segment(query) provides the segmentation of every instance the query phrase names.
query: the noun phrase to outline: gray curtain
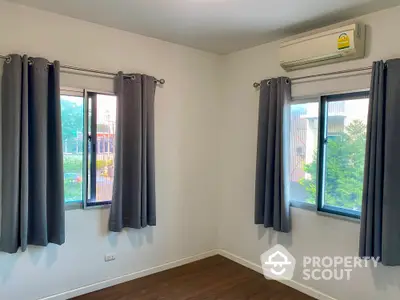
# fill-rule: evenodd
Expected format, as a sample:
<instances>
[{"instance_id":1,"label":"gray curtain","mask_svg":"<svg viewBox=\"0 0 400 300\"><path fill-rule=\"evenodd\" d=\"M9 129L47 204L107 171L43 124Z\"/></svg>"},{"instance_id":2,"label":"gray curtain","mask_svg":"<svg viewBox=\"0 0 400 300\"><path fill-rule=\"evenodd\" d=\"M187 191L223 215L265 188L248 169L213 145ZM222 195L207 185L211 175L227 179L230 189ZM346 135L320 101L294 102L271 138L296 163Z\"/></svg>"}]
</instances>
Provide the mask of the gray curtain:
<instances>
[{"instance_id":1,"label":"gray curtain","mask_svg":"<svg viewBox=\"0 0 400 300\"><path fill-rule=\"evenodd\" d=\"M284 77L262 80L260 88L259 112L258 127L258 140L256 170L255 197L255 224L261 224L265 227L273 227L275 231L289 232L291 228L289 202L286 196L285 182L284 178L285 174L284 155L285 148L284 145L285 103L291 99L291 83L289 79Z\"/></svg>"},{"instance_id":2,"label":"gray curtain","mask_svg":"<svg viewBox=\"0 0 400 300\"><path fill-rule=\"evenodd\" d=\"M400 149L400 101L400 59L386 61L386 66L382 61L374 62L373 67L370 94L369 114L368 119L364 182L359 253L361 257L372 257L379 258L384 265L400 265L400 191L399 187L400 169L400 161L399 157Z\"/></svg>"},{"instance_id":3,"label":"gray curtain","mask_svg":"<svg viewBox=\"0 0 400 300\"><path fill-rule=\"evenodd\" d=\"M116 79L117 111L115 169L112 204L110 212L109 227L110 231L120 232L125 227L140 229L144 227L156 225L155 173L154 158L154 101L156 85L155 78L147 75L134 74L134 79L119 73Z\"/></svg>"},{"instance_id":4,"label":"gray curtain","mask_svg":"<svg viewBox=\"0 0 400 300\"><path fill-rule=\"evenodd\" d=\"M62 140L60 98L59 65L57 61L50 65L47 60L40 58L30 58L26 56L10 55L11 59L6 61L3 66L1 112L2 119L1 126L2 141L1 162L1 187L2 207L0 250L14 254L21 247L22 251L26 250L28 244L45 246L49 243L61 244L65 243L65 225Z\"/></svg>"}]
</instances>

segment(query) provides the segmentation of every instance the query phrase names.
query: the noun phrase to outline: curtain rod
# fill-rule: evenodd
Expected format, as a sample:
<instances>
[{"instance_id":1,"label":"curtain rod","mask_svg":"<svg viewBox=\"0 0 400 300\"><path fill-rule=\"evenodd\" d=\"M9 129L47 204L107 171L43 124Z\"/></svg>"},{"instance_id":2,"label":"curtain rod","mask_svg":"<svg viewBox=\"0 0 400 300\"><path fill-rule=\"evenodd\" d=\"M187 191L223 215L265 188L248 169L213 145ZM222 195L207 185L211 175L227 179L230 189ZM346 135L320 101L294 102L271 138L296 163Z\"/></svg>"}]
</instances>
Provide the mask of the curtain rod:
<instances>
[{"instance_id":1,"label":"curtain rod","mask_svg":"<svg viewBox=\"0 0 400 300\"><path fill-rule=\"evenodd\" d=\"M339 71L323 73L315 74L306 76L290 78L292 82L295 81L313 78L320 77L335 75L339 75L349 73L364 71L368 71L372 70L372 68L370 65L369 67L365 67L350 69L343 70ZM252 84L254 88L259 88L261 83L260 82L256 82Z\"/></svg>"},{"instance_id":2,"label":"curtain rod","mask_svg":"<svg viewBox=\"0 0 400 300\"><path fill-rule=\"evenodd\" d=\"M99 70L79 67L67 65L60 65L60 68L68 70L80 71L81 72L86 72L103 75L110 76L114 76L119 75L116 73ZM155 82L162 85L165 84L165 80L163 79L155 79ZM0 59L9 60L10 58L10 56L5 56L0 54ZM123 76L130 77L135 77L131 75L125 75Z\"/></svg>"}]
</instances>

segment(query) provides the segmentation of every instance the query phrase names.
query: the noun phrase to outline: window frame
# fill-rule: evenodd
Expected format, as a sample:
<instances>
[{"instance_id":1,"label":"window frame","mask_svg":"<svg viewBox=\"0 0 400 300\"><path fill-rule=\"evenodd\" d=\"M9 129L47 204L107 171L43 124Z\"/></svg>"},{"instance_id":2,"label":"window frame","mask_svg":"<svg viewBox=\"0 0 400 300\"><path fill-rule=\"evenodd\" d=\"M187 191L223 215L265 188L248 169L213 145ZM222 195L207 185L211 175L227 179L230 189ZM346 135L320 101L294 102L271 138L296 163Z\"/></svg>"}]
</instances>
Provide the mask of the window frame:
<instances>
[{"instance_id":1,"label":"window frame","mask_svg":"<svg viewBox=\"0 0 400 300\"><path fill-rule=\"evenodd\" d=\"M84 140L84 166L83 175L85 183L84 188L83 209L104 208L108 208L111 206L112 200L104 201L89 201L96 198L96 174L97 142L97 95L117 96L115 93L101 91L97 91L85 89L84 92L84 128L83 132ZM91 105L90 136L89 134L89 97L92 97ZM91 153L89 153L89 143L92 143L91 148ZM89 189L89 173L90 177L90 192ZM90 164L89 161L89 154L90 156ZM92 175L94 172L95 176Z\"/></svg>"},{"instance_id":2,"label":"window frame","mask_svg":"<svg viewBox=\"0 0 400 300\"><path fill-rule=\"evenodd\" d=\"M330 102L365 98L369 98L370 93L369 89L356 91L342 92L315 96L296 98L292 99L290 106L300 104L319 102L318 115L318 126L317 149L317 161L316 184L317 190L315 204L290 199L290 206L316 212L319 215L345 220L358 223L360 221L361 213L355 212L353 214L351 210L343 209L338 207L326 206L323 205L325 172L326 171L325 164L327 139L328 137L327 131L328 113L328 103ZM286 118L290 127L290 109ZM321 185L324 187L321 189Z\"/></svg>"},{"instance_id":3,"label":"window frame","mask_svg":"<svg viewBox=\"0 0 400 300\"><path fill-rule=\"evenodd\" d=\"M84 176L84 171L82 171L82 199L80 200L67 202L64 196L64 204L65 210L70 210L83 209L84 207L84 200L85 186L86 184ZM64 87L63 86L60 90L60 96L82 97L83 101L83 107L85 104L84 93L83 89ZM82 165L84 166L85 160L85 154L84 149L83 147L82 161ZM83 124L83 133L84 135L84 130L85 124ZM83 114L85 117L85 113L83 110ZM63 175L64 173L64 168L63 170Z\"/></svg>"},{"instance_id":4,"label":"window frame","mask_svg":"<svg viewBox=\"0 0 400 300\"><path fill-rule=\"evenodd\" d=\"M82 199L80 200L68 202L64 200L64 205L66 210L84 209L103 208L110 208L112 201L89 201L96 198L96 176L91 176L92 183L90 185L91 191L89 191L89 174L96 173L96 159L97 153L96 149L99 145L96 144L97 120L97 95L101 95L116 96L115 93L109 92L85 89L76 88L62 87L60 90L60 96L67 96L82 97L83 101L83 151L82 158L83 162L82 179ZM96 100L92 104L91 113L92 111L91 120L91 134L93 137L93 131L95 134L95 138L91 137L89 139L89 96ZM89 143L92 142L97 146L91 147L92 151L89 154ZM91 156L90 164L91 162L91 170L89 170L89 155Z\"/></svg>"},{"instance_id":5,"label":"window frame","mask_svg":"<svg viewBox=\"0 0 400 300\"><path fill-rule=\"evenodd\" d=\"M326 151L328 139L328 104L331 102L364 98L369 98L370 90L353 92L321 96L319 111L318 146L317 179L316 211L325 214L336 215L347 218L356 219L360 219L362 213L350 210L337 207L324 205L325 186L326 174Z\"/></svg>"},{"instance_id":6,"label":"window frame","mask_svg":"<svg viewBox=\"0 0 400 300\"><path fill-rule=\"evenodd\" d=\"M294 105L313 103L318 103L318 112L319 114L320 107L320 100L321 96L312 96L308 97L304 96L304 97L293 98L290 104L290 106L285 117L287 121L288 126L288 130L287 131L289 136L288 137L289 149L291 141L290 139L291 117L291 106ZM289 199L290 203L290 206L294 207L308 210L316 212L317 211L316 204L308 203L309 202L298 201L291 199ZM288 168L289 170L290 163L288 160ZM317 147L319 146L319 142L317 139ZM320 120L318 119L318 127L319 125ZM319 152L318 148L317 150L317 154ZM289 151L285 152L289 154ZM318 116L319 119L319 115Z\"/></svg>"},{"instance_id":7,"label":"window frame","mask_svg":"<svg viewBox=\"0 0 400 300\"><path fill-rule=\"evenodd\" d=\"M83 103L84 110L83 130L84 142L83 148L85 160L84 163L84 169L83 173L85 180L84 194L83 209L104 208L108 208L111 206L112 200L104 201L89 201L95 199L96 199L96 170L97 148L100 145L97 145L97 95L116 96L115 93L91 90L84 89L84 105ZM90 131L90 137L89 134L89 109L91 109ZM92 143L91 148L91 153L89 153L89 143ZM91 179L90 186L90 191L89 188L89 174ZM89 106L89 98L91 98L91 108ZM89 154L90 156L90 164L89 161Z\"/></svg>"}]
</instances>

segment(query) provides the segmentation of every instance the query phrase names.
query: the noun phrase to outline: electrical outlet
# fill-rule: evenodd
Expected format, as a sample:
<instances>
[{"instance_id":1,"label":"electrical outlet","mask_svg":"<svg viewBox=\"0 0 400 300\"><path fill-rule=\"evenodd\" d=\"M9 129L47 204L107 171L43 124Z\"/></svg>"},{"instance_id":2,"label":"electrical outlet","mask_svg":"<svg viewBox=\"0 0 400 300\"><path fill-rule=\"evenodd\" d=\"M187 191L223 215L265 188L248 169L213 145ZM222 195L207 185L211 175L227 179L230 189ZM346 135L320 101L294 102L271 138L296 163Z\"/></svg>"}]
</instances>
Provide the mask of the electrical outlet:
<instances>
[{"instance_id":1,"label":"electrical outlet","mask_svg":"<svg viewBox=\"0 0 400 300\"><path fill-rule=\"evenodd\" d=\"M114 260L116 259L116 255L113 253L111 254L106 254L104 258L104 260L105 262L109 262Z\"/></svg>"}]
</instances>

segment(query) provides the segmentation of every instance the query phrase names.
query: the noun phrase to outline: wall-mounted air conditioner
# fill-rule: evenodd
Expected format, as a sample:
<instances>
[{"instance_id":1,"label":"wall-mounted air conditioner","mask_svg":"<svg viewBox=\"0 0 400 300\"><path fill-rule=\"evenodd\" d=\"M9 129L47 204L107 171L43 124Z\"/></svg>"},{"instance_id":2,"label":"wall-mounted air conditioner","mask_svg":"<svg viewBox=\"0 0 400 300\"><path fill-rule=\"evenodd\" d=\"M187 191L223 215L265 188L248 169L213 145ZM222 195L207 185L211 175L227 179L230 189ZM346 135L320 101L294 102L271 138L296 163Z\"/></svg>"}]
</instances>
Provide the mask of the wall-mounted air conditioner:
<instances>
[{"instance_id":1,"label":"wall-mounted air conditioner","mask_svg":"<svg viewBox=\"0 0 400 300\"><path fill-rule=\"evenodd\" d=\"M307 33L298 38L282 42L280 46L280 63L283 69L289 71L316 66L361 58L365 56L365 25L357 24L352 24L318 33Z\"/></svg>"}]
</instances>

